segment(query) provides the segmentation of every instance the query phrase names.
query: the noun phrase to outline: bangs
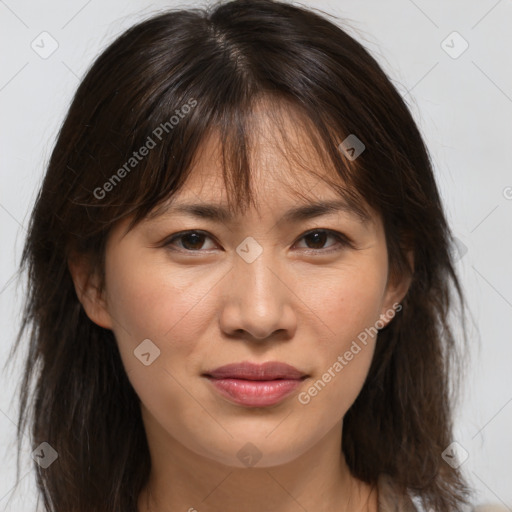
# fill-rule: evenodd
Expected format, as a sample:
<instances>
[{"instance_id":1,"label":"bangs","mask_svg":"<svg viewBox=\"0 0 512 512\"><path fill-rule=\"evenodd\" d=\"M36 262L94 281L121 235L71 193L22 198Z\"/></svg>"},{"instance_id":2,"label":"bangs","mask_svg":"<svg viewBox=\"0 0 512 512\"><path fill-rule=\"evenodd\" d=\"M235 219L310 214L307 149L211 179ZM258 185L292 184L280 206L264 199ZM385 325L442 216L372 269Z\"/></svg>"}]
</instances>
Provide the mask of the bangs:
<instances>
[{"instance_id":1,"label":"bangs","mask_svg":"<svg viewBox=\"0 0 512 512\"><path fill-rule=\"evenodd\" d=\"M294 184L286 183L286 190L304 200L314 194L314 187L301 186L300 174L306 172L325 182L362 218L371 218L370 208L381 214L380 199L390 197L397 188L383 173L390 158L382 149L391 145L390 140L383 140L357 158L350 158L338 148L350 135L362 139L363 145L376 140L375 116L381 115L382 105L372 101L354 103L351 63L337 60L335 48L319 52L311 45L309 51L295 52L301 33L289 35L288 47L261 57L259 49L281 39L280 28L269 25L265 34L258 28L258 39L250 42L245 40L246 26L257 22L250 17L236 29L223 27L227 20L218 12L209 18L198 13L181 11L151 19L123 34L97 59L78 89L63 130L74 123L75 109L79 110L81 130L60 144L63 154L56 154L51 168L63 167L70 170L67 186L72 205L62 204L62 215L71 216L69 245L79 249L99 245L98 237L103 237L117 222L130 217L128 231L142 220L158 212L184 185L207 141L216 139L220 158L229 211L236 215L255 202L252 187L254 147L264 138L285 156L293 175L297 174ZM85 207L90 222L85 224L71 214L73 207ZM309 168L306 159L314 153L322 168ZM365 69L361 67L359 81L365 84ZM279 133L278 140L268 140L269 135ZM299 131L306 143L297 144ZM340 30L336 37L346 37ZM365 88L358 92L364 98Z\"/></svg>"},{"instance_id":2,"label":"bangs","mask_svg":"<svg viewBox=\"0 0 512 512\"><path fill-rule=\"evenodd\" d=\"M333 119L323 120L318 113L314 117L288 97L264 92L249 98L239 95L239 105L234 104L232 98L224 105L215 104L211 109L212 99L200 95L182 98L181 106L167 112L167 121L160 122L146 141L152 145L151 139L162 137L141 166L136 178L128 178L138 182L136 187L133 183L120 191L119 204L132 207L119 210L117 217L132 216L128 230L144 219L158 216L183 186L192 172L199 157L220 158L228 211L234 215L240 214L251 205L256 206L253 187L257 164L256 147L262 143L269 144L285 158L292 173L292 180L282 181L285 191L307 203L314 196L314 186L302 186L300 177L305 172L328 184L361 218L367 220L371 217L367 202L356 188L354 176L357 171L356 161L351 161L339 150L341 127L333 128ZM175 114L187 105L193 105L177 123ZM311 167L311 160L321 163L320 169ZM307 145L297 143L305 137ZM211 155L203 155L207 147ZM171 119L175 122L170 130L169 125Z\"/></svg>"}]
</instances>

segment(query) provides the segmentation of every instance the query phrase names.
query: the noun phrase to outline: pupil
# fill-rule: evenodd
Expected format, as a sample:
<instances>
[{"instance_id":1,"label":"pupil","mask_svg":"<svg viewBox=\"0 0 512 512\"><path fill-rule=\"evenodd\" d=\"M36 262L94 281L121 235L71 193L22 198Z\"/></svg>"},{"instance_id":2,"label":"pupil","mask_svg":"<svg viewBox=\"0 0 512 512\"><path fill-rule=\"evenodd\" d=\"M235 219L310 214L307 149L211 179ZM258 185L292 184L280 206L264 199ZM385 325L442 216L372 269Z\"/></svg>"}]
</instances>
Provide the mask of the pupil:
<instances>
[{"instance_id":1,"label":"pupil","mask_svg":"<svg viewBox=\"0 0 512 512\"><path fill-rule=\"evenodd\" d=\"M317 240L312 243L320 243L320 246L323 246L325 242L325 237L328 235L324 232L316 232L314 233L308 234L306 238L309 237L315 237L316 239ZM320 240L318 240L318 237L320 237ZM313 248L317 248L319 247L315 247Z\"/></svg>"},{"instance_id":2,"label":"pupil","mask_svg":"<svg viewBox=\"0 0 512 512\"><path fill-rule=\"evenodd\" d=\"M200 242L202 235L193 233L194 234L189 234L184 236L183 239L183 245L188 249L192 248L195 249L200 248L202 244ZM187 242L187 238L188 240L192 239L193 240L191 244ZM199 247L195 246L195 244L199 244ZM190 247L190 245L194 246L195 247ZM195 237L195 242L194 240ZM186 246L188 245L189 247Z\"/></svg>"}]
</instances>

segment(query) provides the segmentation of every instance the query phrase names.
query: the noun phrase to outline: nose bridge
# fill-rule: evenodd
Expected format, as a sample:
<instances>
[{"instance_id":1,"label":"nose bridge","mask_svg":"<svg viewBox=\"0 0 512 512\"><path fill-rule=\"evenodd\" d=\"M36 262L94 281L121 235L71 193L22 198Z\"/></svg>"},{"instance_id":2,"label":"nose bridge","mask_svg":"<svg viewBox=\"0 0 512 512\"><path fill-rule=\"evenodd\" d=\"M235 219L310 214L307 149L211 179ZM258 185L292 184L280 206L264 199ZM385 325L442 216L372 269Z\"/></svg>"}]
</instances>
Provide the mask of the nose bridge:
<instances>
[{"instance_id":1,"label":"nose bridge","mask_svg":"<svg viewBox=\"0 0 512 512\"><path fill-rule=\"evenodd\" d=\"M224 311L222 313L223 328L229 331L237 331L244 330L255 338L260 339L268 337L276 330L289 329L293 326L293 316L286 288L277 276L279 275L279 264L269 243L261 243L251 237L247 237L237 248L233 263L232 278L226 284Z\"/></svg>"},{"instance_id":2,"label":"nose bridge","mask_svg":"<svg viewBox=\"0 0 512 512\"><path fill-rule=\"evenodd\" d=\"M246 295L247 303L252 305L256 312L260 312L262 316L268 315L268 311L275 310L279 304L281 295L281 291L276 279L275 273L271 269L277 265L275 256L269 244L261 243L251 237L247 237L237 248L237 256L234 262L234 271L236 275L236 280L240 285L240 293Z\"/></svg>"},{"instance_id":3,"label":"nose bridge","mask_svg":"<svg viewBox=\"0 0 512 512\"><path fill-rule=\"evenodd\" d=\"M238 253L243 253L235 259L235 270L237 277L243 285L242 289L249 293L255 303L263 302L262 306L270 300L276 299L279 292L275 277L275 273L270 270L277 264L269 247L258 249L256 245L259 242L247 241L239 247ZM256 252L260 253L256 257Z\"/></svg>"}]
</instances>

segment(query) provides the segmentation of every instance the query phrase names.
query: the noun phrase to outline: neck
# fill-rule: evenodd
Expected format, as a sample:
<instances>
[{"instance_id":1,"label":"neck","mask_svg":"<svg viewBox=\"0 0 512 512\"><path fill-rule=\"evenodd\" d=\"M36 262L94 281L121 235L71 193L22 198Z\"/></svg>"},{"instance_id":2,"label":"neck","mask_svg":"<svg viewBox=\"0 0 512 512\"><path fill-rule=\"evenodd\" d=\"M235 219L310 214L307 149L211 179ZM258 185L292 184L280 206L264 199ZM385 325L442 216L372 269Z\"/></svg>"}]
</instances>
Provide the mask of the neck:
<instances>
[{"instance_id":1,"label":"neck","mask_svg":"<svg viewBox=\"0 0 512 512\"><path fill-rule=\"evenodd\" d=\"M152 431L148 438L152 467L149 480L139 497L138 512L215 512L219 510L243 510L247 512L260 512L264 510L276 512L295 512L301 510L352 512L377 512L377 490L352 476L341 450L341 423L307 451L286 464L266 467L232 467L190 451L182 444L173 439L155 423L146 417L146 431Z\"/></svg>"}]
</instances>

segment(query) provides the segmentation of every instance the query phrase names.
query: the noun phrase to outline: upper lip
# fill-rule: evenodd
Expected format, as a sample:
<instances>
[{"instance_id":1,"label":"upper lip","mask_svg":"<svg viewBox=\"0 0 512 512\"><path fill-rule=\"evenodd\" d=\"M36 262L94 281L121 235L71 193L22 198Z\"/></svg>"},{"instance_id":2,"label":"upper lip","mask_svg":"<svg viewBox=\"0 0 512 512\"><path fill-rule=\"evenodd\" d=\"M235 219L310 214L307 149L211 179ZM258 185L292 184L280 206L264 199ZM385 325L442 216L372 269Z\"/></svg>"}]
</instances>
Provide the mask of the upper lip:
<instances>
[{"instance_id":1,"label":"upper lip","mask_svg":"<svg viewBox=\"0 0 512 512\"><path fill-rule=\"evenodd\" d=\"M300 379L306 376L303 372L288 364L276 361L266 362L262 364L257 364L246 361L243 362L228 364L207 372L203 375L214 378L235 378L249 380Z\"/></svg>"}]
</instances>

